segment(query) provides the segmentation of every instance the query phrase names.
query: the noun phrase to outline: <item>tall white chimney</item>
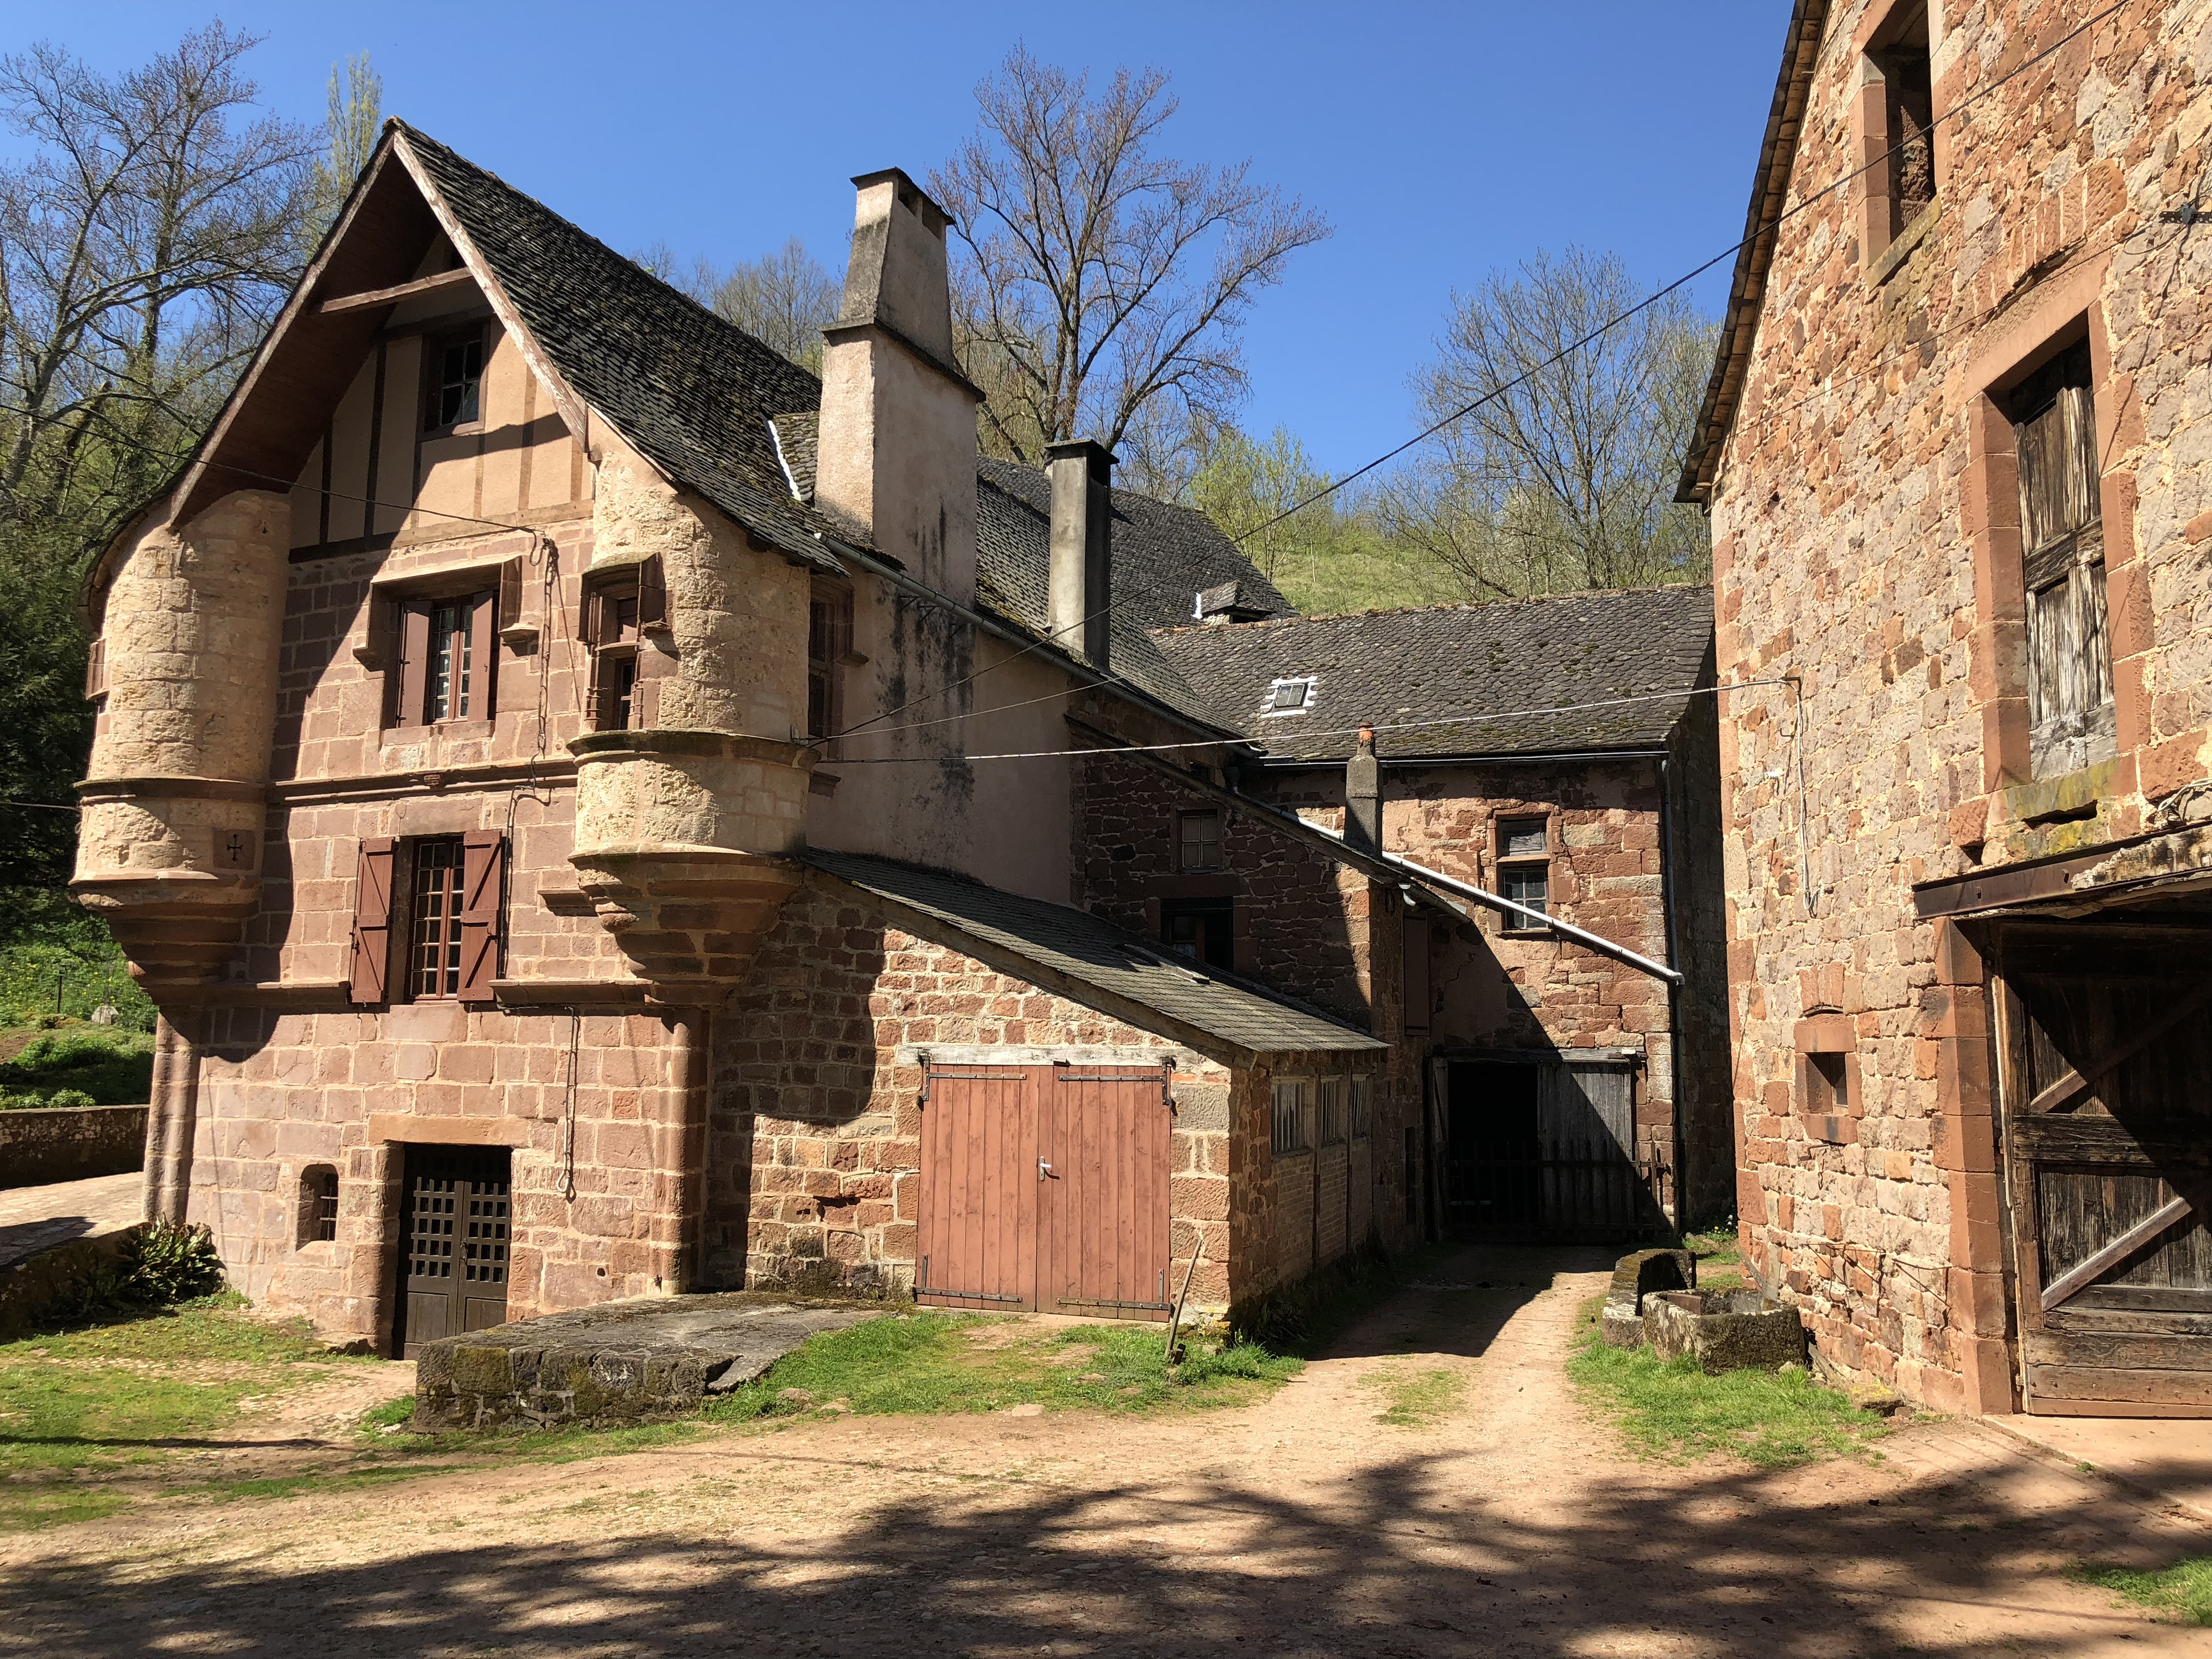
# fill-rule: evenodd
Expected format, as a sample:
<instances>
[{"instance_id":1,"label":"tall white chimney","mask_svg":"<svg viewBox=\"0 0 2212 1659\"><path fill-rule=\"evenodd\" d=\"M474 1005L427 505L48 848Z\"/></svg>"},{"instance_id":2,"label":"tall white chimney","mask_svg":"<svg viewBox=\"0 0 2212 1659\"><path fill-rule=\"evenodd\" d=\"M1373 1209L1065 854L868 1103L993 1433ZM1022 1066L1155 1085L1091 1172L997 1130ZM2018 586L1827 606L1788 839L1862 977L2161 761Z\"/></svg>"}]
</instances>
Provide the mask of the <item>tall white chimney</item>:
<instances>
[{"instance_id":1,"label":"tall white chimney","mask_svg":"<svg viewBox=\"0 0 2212 1659\"><path fill-rule=\"evenodd\" d=\"M953 350L944 211L902 171L895 168L856 177L856 218L842 309L826 331L815 504L848 534L902 565L910 574L962 604L973 603L975 577L975 406L982 396L957 368Z\"/></svg>"},{"instance_id":2,"label":"tall white chimney","mask_svg":"<svg viewBox=\"0 0 2212 1659\"><path fill-rule=\"evenodd\" d=\"M1088 439L1048 445L1045 453L1051 493L1049 537L1049 626L1054 642L1101 671L1109 669L1111 584L1111 470L1115 458L1105 447Z\"/></svg>"}]
</instances>

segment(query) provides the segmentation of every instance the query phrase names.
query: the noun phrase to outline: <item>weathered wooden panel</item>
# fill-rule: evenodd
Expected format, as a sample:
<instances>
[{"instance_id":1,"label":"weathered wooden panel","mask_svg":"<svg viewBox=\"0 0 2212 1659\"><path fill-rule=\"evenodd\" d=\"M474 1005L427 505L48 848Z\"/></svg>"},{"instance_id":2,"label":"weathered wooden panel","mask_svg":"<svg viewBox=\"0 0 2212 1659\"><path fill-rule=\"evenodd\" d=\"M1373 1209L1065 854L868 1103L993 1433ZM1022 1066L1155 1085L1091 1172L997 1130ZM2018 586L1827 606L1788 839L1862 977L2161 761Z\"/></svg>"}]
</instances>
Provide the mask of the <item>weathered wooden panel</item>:
<instances>
[{"instance_id":1,"label":"weathered wooden panel","mask_svg":"<svg viewBox=\"0 0 2212 1659\"><path fill-rule=\"evenodd\" d=\"M1048 1214L1043 1230L1042 1279L1046 1310L1127 1317L1164 1317L1169 1246L1169 1110L1158 1067L1103 1070L1054 1067L1041 1072L1052 1178L1044 1183Z\"/></svg>"},{"instance_id":2,"label":"weathered wooden panel","mask_svg":"<svg viewBox=\"0 0 2212 1659\"><path fill-rule=\"evenodd\" d=\"M2027 1377L2031 1411L2042 1401L2130 1401L2147 1405L2188 1406L2212 1409L2212 1369L2162 1370L2136 1367L2100 1368L2071 1364L2028 1365Z\"/></svg>"},{"instance_id":3,"label":"weathered wooden panel","mask_svg":"<svg viewBox=\"0 0 2212 1659\"><path fill-rule=\"evenodd\" d=\"M1004 1310L1037 1307L1036 1243L1039 1204L1037 1110L1033 1078L1023 1069L933 1072L922 1120L921 1171L919 1206L920 1300L933 1305Z\"/></svg>"},{"instance_id":4,"label":"weathered wooden panel","mask_svg":"<svg viewBox=\"0 0 2212 1659\"><path fill-rule=\"evenodd\" d=\"M2045 1330L2024 1333L2023 1355L2029 1366L2071 1364L2102 1370L2212 1370L2212 1346L2196 1337L2128 1334L2054 1334Z\"/></svg>"}]
</instances>

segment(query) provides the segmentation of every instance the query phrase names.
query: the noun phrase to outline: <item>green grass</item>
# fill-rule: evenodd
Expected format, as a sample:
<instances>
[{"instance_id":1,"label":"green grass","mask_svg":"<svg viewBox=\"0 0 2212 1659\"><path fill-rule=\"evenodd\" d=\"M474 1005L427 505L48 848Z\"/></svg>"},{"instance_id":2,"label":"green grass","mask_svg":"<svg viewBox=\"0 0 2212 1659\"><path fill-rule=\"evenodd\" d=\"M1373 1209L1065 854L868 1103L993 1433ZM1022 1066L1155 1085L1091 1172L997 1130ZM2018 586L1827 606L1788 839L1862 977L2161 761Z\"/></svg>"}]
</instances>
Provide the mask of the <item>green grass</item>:
<instances>
[{"instance_id":1,"label":"green grass","mask_svg":"<svg viewBox=\"0 0 2212 1659\"><path fill-rule=\"evenodd\" d=\"M459 1465L414 1463L385 1466L347 1471L313 1471L295 1474L212 1483L187 1490L213 1502L226 1503L246 1499L285 1498L309 1492L320 1493L343 1492L380 1487L401 1480L453 1472Z\"/></svg>"},{"instance_id":2,"label":"green grass","mask_svg":"<svg viewBox=\"0 0 2212 1659\"><path fill-rule=\"evenodd\" d=\"M1673 1459L1729 1453L1764 1469L1783 1468L1833 1457L1863 1455L1889 1429L1886 1419L1858 1410L1844 1394L1820 1385L1802 1368L1774 1372L1744 1370L1707 1376L1692 1359L1662 1360L1646 1348L1623 1350L1606 1346L1593 1329L1568 1364L1570 1377L1612 1418L1632 1444L1650 1455Z\"/></svg>"},{"instance_id":3,"label":"green grass","mask_svg":"<svg viewBox=\"0 0 2212 1659\"><path fill-rule=\"evenodd\" d=\"M1395 1427L1424 1427L1448 1415L1457 1408L1465 1391L1465 1379L1456 1371L1442 1368L1414 1370L1395 1365L1363 1375L1358 1380L1360 1386L1378 1393L1385 1401L1384 1408L1376 1414L1375 1421Z\"/></svg>"},{"instance_id":4,"label":"green grass","mask_svg":"<svg viewBox=\"0 0 2212 1659\"><path fill-rule=\"evenodd\" d=\"M9 1045L16 1050L0 1067L0 1109L64 1106L139 1104L149 1100L154 1041L150 1033L125 1029L73 1024L63 1029L39 1031Z\"/></svg>"},{"instance_id":5,"label":"green grass","mask_svg":"<svg viewBox=\"0 0 2212 1659\"><path fill-rule=\"evenodd\" d=\"M319 1343L303 1321L274 1322L252 1318L242 1310L242 1298L225 1293L172 1310L0 1344L0 1530L19 1530L98 1517L124 1506L127 1496L99 1489L103 1480L155 1468L176 1450L223 1436L238 1419L240 1402L320 1375L295 1366L346 1363ZM196 1364L221 1369L219 1376L191 1376Z\"/></svg>"},{"instance_id":6,"label":"green grass","mask_svg":"<svg viewBox=\"0 0 2212 1659\"><path fill-rule=\"evenodd\" d=\"M2076 1567L2072 1574L2077 1580L2118 1594L2127 1601L2191 1625L2212 1627L2212 1556L2185 1557L2164 1570L2147 1571L2093 1563Z\"/></svg>"},{"instance_id":7,"label":"green grass","mask_svg":"<svg viewBox=\"0 0 2212 1659\"><path fill-rule=\"evenodd\" d=\"M1738 1235L1733 1224L1725 1224L1683 1237L1683 1246L1691 1250L1698 1262L1698 1279L1700 1288L1721 1290L1747 1287L1749 1283L1742 1264Z\"/></svg>"},{"instance_id":8,"label":"green grass","mask_svg":"<svg viewBox=\"0 0 2212 1659\"><path fill-rule=\"evenodd\" d=\"M1217 1352L1194 1352L1181 1368L1168 1365L1163 1350L1164 1333L1157 1327L1097 1326L1048 1328L971 1316L924 1312L890 1316L815 1336L775 1364L764 1376L707 1409L708 1420L744 1421L781 1413L822 1411L835 1406L864 1415L981 1413L1031 1404L1050 1411L1079 1408L1125 1412L1165 1407L1236 1405L1260 1396L1300 1370L1302 1362L1243 1343ZM803 1402L782 1397L794 1389L809 1397Z\"/></svg>"}]
</instances>

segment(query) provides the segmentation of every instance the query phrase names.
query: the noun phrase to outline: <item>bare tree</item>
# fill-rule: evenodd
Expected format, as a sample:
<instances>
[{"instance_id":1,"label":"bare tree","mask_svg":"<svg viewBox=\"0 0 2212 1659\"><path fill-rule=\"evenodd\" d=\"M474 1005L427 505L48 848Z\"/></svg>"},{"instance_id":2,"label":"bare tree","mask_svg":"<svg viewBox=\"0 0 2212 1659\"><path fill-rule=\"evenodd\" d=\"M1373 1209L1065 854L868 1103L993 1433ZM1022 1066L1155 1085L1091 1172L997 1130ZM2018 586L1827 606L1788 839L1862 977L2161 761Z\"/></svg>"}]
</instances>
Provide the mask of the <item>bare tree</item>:
<instances>
[{"instance_id":1,"label":"bare tree","mask_svg":"<svg viewBox=\"0 0 2212 1659\"><path fill-rule=\"evenodd\" d=\"M1416 378L1417 400L1426 421L1440 421L1463 409L1384 491L1385 520L1393 535L1449 571L1472 597L1698 581L1710 577L1710 545L1697 511L1672 503L1672 489L1711 358L1712 327L1680 295L1669 295L1617 322L1643 298L1619 257L1572 248L1556 261L1540 251L1513 274L1496 272L1470 295L1457 295L1437 360Z\"/></svg>"},{"instance_id":2,"label":"bare tree","mask_svg":"<svg viewBox=\"0 0 2212 1659\"><path fill-rule=\"evenodd\" d=\"M1246 387L1237 336L1255 295L1280 279L1291 254L1330 234L1322 216L1249 179L1249 162L1219 168L1156 157L1152 143L1178 108L1163 71L1118 70L1103 92L1017 48L975 92L982 116L979 131L932 179L931 188L957 224L956 321L964 367L988 394L981 418L987 449L1035 463L1044 444L1086 434L1115 447L1146 410L1163 400L1212 418L1225 418Z\"/></svg>"},{"instance_id":3,"label":"bare tree","mask_svg":"<svg viewBox=\"0 0 2212 1659\"><path fill-rule=\"evenodd\" d=\"M313 161L309 183L311 203L306 224L308 240L316 242L327 231L374 150L380 134L382 82L365 51L333 65L327 88L327 105L323 152Z\"/></svg>"},{"instance_id":4,"label":"bare tree","mask_svg":"<svg viewBox=\"0 0 2212 1659\"><path fill-rule=\"evenodd\" d=\"M842 300L842 273L828 270L795 236L776 252L722 270L702 256L683 261L664 240L657 240L631 254L635 262L743 329L794 363L818 374L823 357L822 331L834 320Z\"/></svg>"},{"instance_id":5,"label":"bare tree","mask_svg":"<svg viewBox=\"0 0 2212 1659\"><path fill-rule=\"evenodd\" d=\"M0 60L0 108L33 149L27 160L0 171L0 527L27 516L43 521L66 509L85 546L101 539L185 452L258 340L295 276L311 135L252 109L256 87L240 72L240 59L257 42L215 23L142 68L113 77L95 73L48 44Z\"/></svg>"}]
</instances>

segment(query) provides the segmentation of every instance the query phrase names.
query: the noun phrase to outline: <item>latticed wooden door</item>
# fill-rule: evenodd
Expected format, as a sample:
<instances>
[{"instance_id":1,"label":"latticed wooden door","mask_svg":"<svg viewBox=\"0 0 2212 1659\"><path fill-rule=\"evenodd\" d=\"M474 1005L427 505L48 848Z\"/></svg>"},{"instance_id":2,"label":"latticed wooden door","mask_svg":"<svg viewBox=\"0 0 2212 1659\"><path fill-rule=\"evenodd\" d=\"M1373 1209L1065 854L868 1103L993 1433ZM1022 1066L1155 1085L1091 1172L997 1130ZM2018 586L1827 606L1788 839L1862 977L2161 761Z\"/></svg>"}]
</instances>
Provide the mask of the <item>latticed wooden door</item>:
<instances>
[{"instance_id":1,"label":"latticed wooden door","mask_svg":"<svg viewBox=\"0 0 2212 1659\"><path fill-rule=\"evenodd\" d=\"M415 1358L423 1343L505 1323L511 1240L510 1154L507 1150L413 1146L405 1153L399 1346L401 1358Z\"/></svg>"},{"instance_id":2,"label":"latticed wooden door","mask_svg":"<svg viewBox=\"0 0 2212 1659\"><path fill-rule=\"evenodd\" d=\"M2089 921L2008 927L1997 948L2002 1124L2026 1408L2045 1414L2212 1416L2212 932Z\"/></svg>"}]
</instances>

